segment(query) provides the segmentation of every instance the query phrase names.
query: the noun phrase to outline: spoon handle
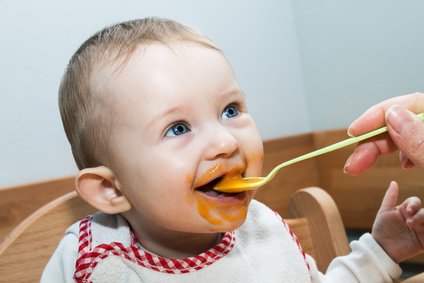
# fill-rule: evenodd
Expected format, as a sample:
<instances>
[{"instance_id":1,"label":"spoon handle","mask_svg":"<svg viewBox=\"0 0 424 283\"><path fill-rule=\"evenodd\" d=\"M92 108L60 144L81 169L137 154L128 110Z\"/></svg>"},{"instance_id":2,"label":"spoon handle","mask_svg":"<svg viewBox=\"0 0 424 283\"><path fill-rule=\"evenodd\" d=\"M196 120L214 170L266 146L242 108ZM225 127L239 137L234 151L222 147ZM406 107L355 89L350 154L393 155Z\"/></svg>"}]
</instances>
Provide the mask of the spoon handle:
<instances>
[{"instance_id":1,"label":"spoon handle","mask_svg":"<svg viewBox=\"0 0 424 283\"><path fill-rule=\"evenodd\" d=\"M387 131L387 126L385 126L372 131L356 137L352 137L347 139L325 147L311 152L300 156L282 163L274 168L269 174L266 178L267 179L271 180L281 168L301 161L321 155L341 148L354 144L367 139L383 133ZM424 112L416 115L424 122Z\"/></svg>"}]
</instances>

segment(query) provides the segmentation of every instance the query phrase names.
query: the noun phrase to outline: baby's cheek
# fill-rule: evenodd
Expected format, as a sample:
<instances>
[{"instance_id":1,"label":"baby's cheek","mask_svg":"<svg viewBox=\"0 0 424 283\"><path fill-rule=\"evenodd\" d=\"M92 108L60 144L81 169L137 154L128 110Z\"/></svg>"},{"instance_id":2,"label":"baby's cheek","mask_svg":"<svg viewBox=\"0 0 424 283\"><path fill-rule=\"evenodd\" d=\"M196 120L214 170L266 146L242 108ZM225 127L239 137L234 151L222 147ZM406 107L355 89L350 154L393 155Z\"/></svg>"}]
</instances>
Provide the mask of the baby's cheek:
<instances>
[{"instance_id":1,"label":"baby's cheek","mask_svg":"<svg viewBox=\"0 0 424 283\"><path fill-rule=\"evenodd\" d=\"M186 173L185 182L186 184L191 185L193 183L194 179L194 174L190 172L188 173Z\"/></svg>"},{"instance_id":2,"label":"baby's cheek","mask_svg":"<svg viewBox=\"0 0 424 283\"><path fill-rule=\"evenodd\" d=\"M246 159L247 165L246 176L261 176L262 172L264 156L263 151L261 151L251 155Z\"/></svg>"}]
</instances>

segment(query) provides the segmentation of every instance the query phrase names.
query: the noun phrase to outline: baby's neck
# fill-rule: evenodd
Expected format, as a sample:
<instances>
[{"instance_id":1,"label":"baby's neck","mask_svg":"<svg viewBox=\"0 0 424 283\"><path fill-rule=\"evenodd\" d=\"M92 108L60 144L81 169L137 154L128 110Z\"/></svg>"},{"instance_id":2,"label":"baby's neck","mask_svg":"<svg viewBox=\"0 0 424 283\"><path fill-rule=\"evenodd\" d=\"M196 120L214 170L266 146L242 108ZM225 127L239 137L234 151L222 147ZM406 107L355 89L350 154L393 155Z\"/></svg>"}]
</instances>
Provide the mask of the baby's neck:
<instances>
[{"instance_id":1,"label":"baby's neck","mask_svg":"<svg viewBox=\"0 0 424 283\"><path fill-rule=\"evenodd\" d=\"M222 239L222 233L217 232L213 233L191 233L168 230L156 225L151 222L145 223L141 223L133 218L132 215L125 215L141 247L147 251L162 257L170 259L184 259L184 258L196 256L214 247Z\"/></svg>"},{"instance_id":2,"label":"baby's neck","mask_svg":"<svg viewBox=\"0 0 424 283\"><path fill-rule=\"evenodd\" d=\"M146 250L159 256L164 257L170 259L182 259L190 257L196 256L210 249L216 245L220 241L222 237L222 233L203 233L201 234L187 234L165 239L160 239L163 241L159 241L156 239L152 240L142 236L140 238L136 235L139 240L139 244Z\"/></svg>"}]
</instances>

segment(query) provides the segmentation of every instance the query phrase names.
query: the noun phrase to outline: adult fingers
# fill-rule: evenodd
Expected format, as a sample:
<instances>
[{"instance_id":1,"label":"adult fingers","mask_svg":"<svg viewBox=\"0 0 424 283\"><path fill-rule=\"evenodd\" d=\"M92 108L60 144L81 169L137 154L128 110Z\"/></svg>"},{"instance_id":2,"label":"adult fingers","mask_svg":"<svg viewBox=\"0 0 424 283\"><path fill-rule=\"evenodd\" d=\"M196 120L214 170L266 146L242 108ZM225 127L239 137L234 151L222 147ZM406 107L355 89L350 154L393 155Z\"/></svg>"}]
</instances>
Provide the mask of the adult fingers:
<instances>
[{"instance_id":1,"label":"adult fingers","mask_svg":"<svg viewBox=\"0 0 424 283\"><path fill-rule=\"evenodd\" d=\"M386 119L389 133L392 140L397 147L401 152L401 161L404 167L408 167L408 160L420 167L424 169L424 122L419 119L415 114L408 111L397 105L389 107L386 113Z\"/></svg>"},{"instance_id":2,"label":"adult fingers","mask_svg":"<svg viewBox=\"0 0 424 283\"><path fill-rule=\"evenodd\" d=\"M400 96L386 100L380 103L375 105L370 108L350 125L348 129L349 136L357 136L383 126L385 123L385 114L388 108L393 105L399 105L415 113L419 113L424 111L424 93L415 93L411 94Z\"/></svg>"},{"instance_id":3,"label":"adult fingers","mask_svg":"<svg viewBox=\"0 0 424 283\"><path fill-rule=\"evenodd\" d=\"M388 134L385 134L378 137L363 142L357 145L353 153L348 159L345 164L344 168L344 172L348 174L353 176L358 175L362 173L372 166L378 158L382 155L388 154L393 152L397 150L396 146L388 136Z\"/></svg>"}]
</instances>

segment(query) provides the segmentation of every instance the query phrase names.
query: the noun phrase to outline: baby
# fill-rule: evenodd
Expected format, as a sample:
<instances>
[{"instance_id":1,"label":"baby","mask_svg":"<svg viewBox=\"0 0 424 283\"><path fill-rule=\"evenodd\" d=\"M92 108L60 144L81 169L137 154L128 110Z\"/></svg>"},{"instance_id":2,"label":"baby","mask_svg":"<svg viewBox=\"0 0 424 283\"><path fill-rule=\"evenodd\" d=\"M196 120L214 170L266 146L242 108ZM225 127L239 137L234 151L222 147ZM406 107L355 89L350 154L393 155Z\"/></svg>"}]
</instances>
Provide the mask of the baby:
<instances>
[{"instance_id":1,"label":"baby","mask_svg":"<svg viewBox=\"0 0 424 283\"><path fill-rule=\"evenodd\" d=\"M76 178L76 189L82 199L101 211L82 220L70 227L45 269L42 282L191 282L388 282L400 276L401 271L397 263L422 251L424 242L424 211L418 198L410 198L397 208L397 185L392 183L383 201L372 234L366 234L358 241L352 242L352 254L334 260L325 275L318 271L312 257L303 254L288 228L273 211L253 199L255 191L236 193L221 193L213 190L214 185L225 175L261 176L263 157L262 143L254 122L247 110L245 98L223 53L210 41L197 31L171 20L151 18L121 23L104 29L87 40L71 59L60 88L60 107L64 127L80 172Z\"/></svg>"}]
</instances>

